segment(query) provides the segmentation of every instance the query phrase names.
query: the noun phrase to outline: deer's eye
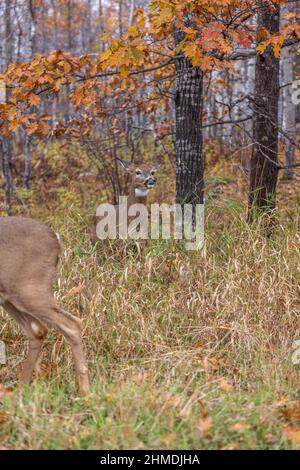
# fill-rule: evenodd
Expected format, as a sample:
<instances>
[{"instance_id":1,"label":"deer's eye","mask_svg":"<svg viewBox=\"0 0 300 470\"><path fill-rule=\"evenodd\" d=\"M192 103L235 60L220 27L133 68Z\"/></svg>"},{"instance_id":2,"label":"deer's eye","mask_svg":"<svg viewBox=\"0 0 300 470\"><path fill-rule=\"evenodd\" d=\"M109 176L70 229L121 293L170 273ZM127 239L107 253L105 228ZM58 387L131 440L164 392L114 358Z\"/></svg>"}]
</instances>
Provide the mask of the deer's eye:
<instances>
[{"instance_id":1,"label":"deer's eye","mask_svg":"<svg viewBox=\"0 0 300 470\"><path fill-rule=\"evenodd\" d=\"M152 170L151 173L151 175L155 175L156 171L154 170Z\"/></svg>"},{"instance_id":2,"label":"deer's eye","mask_svg":"<svg viewBox=\"0 0 300 470\"><path fill-rule=\"evenodd\" d=\"M136 175L139 176L143 173L142 172L141 170L136 170Z\"/></svg>"}]
</instances>

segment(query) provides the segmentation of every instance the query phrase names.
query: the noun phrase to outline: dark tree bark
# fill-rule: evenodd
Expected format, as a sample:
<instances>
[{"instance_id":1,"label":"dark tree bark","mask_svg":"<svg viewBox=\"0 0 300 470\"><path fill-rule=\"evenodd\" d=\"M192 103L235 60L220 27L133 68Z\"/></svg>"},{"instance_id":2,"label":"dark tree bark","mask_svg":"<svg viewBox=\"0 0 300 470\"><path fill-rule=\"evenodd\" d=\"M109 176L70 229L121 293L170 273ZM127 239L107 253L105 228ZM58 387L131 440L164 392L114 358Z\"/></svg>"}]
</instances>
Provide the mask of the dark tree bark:
<instances>
[{"instance_id":1,"label":"dark tree bark","mask_svg":"<svg viewBox=\"0 0 300 470\"><path fill-rule=\"evenodd\" d=\"M176 156L176 199L178 204L192 204L195 208L195 204L203 204L203 187L204 167L202 151L202 119L203 97L203 73L200 68L194 67L182 54L176 61L175 121L175 141L174 141ZM176 45L182 41L183 35L180 30L175 30L174 35Z\"/></svg>"},{"instance_id":2,"label":"dark tree bark","mask_svg":"<svg viewBox=\"0 0 300 470\"><path fill-rule=\"evenodd\" d=\"M254 141L252 155L250 165L250 192L249 196L250 220L252 219L255 211L271 214L276 205L276 190L278 175L277 160L278 162L278 122L279 100L279 84L280 74L279 59L275 59L273 49L270 45L263 55L257 55L255 73L254 111L253 124L253 137ZM260 8L258 16L258 27L265 28L272 34L279 32L280 20L280 6L272 6L272 9L267 7L265 1L259 0L258 4Z\"/></svg>"},{"instance_id":3,"label":"dark tree bark","mask_svg":"<svg viewBox=\"0 0 300 470\"><path fill-rule=\"evenodd\" d=\"M300 58L299 47L295 49L297 50L297 51L294 56L294 61L293 65L294 69L293 71L294 75L294 80L300 80ZM300 104L296 104L296 125L297 133L300 129ZM300 13L300 4L299 1L296 5L296 11L299 15Z\"/></svg>"},{"instance_id":4,"label":"dark tree bark","mask_svg":"<svg viewBox=\"0 0 300 470\"><path fill-rule=\"evenodd\" d=\"M13 187L11 167L12 154L11 141L10 137L1 137L2 155L2 170L5 181L5 209L7 214L10 215L12 214L12 195Z\"/></svg>"},{"instance_id":5,"label":"dark tree bark","mask_svg":"<svg viewBox=\"0 0 300 470\"><path fill-rule=\"evenodd\" d=\"M300 80L300 57L299 53L297 53L294 58L294 80ZM300 104L297 104L296 107L296 127L298 131L300 128Z\"/></svg>"}]
</instances>

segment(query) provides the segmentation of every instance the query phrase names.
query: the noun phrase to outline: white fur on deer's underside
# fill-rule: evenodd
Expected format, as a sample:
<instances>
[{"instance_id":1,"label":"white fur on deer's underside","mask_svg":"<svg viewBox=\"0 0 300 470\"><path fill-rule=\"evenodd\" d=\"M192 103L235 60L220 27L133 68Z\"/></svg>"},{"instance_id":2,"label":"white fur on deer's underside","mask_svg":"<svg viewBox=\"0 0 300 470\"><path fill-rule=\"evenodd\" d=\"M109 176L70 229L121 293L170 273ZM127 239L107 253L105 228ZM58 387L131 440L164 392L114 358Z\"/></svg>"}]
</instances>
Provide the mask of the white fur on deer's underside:
<instances>
[{"instance_id":1,"label":"white fur on deer's underside","mask_svg":"<svg viewBox=\"0 0 300 470\"><path fill-rule=\"evenodd\" d=\"M55 232L56 237L59 242L61 241L61 237L60 237L59 233Z\"/></svg>"},{"instance_id":2,"label":"white fur on deer's underside","mask_svg":"<svg viewBox=\"0 0 300 470\"><path fill-rule=\"evenodd\" d=\"M135 190L135 196L138 197L146 197L148 194L149 190L145 189L146 190L137 188Z\"/></svg>"},{"instance_id":3,"label":"white fur on deer's underside","mask_svg":"<svg viewBox=\"0 0 300 470\"><path fill-rule=\"evenodd\" d=\"M38 335L40 333L40 329L37 323L36 323L32 321L31 323L31 327L34 333L34 334Z\"/></svg>"}]
</instances>

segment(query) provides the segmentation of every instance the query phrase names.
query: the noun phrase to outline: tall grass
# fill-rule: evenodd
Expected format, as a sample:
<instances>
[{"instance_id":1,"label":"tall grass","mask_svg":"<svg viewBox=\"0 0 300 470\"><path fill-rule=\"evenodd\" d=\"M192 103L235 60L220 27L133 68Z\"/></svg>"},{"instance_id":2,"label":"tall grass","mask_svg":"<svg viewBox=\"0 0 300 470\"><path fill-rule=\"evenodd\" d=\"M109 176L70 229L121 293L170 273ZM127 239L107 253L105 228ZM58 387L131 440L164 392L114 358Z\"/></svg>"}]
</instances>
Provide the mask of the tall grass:
<instances>
[{"instance_id":1,"label":"tall grass","mask_svg":"<svg viewBox=\"0 0 300 470\"><path fill-rule=\"evenodd\" d=\"M299 214L295 208L287 218L285 211L278 215L278 228L272 240L265 238L258 224L251 227L246 224L243 210L235 200L223 198L222 202L210 201L206 216L206 245L202 252L186 252L174 242L148 241L138 251L134 246L121 244L108 251L96 249L90 244L87 234L88 216L82 212L75 200L46 218L61 234L64 244L56 293L65 309L84 319L84 338L92 382L92 394L86 399L79 399L76 395L71 354L63 339L51 333L46 341L37 381L23 392L17 392L4 401L0 413L0 437L3 447L29 449L84 448L213 448L247 449L260 448L297 448L297 443L288 440L283 430L286 422L280 411L280 403L296 400L299 395L299 371L291 359L293 341L300 338L300 322L299 269L300 265ZM15 385L19 365L25 352L24 338L13 322L2 313L1 339L6 342L9 358L7 366L0 369L1 381L9 385Z\"/></svg>"}]
</instances>

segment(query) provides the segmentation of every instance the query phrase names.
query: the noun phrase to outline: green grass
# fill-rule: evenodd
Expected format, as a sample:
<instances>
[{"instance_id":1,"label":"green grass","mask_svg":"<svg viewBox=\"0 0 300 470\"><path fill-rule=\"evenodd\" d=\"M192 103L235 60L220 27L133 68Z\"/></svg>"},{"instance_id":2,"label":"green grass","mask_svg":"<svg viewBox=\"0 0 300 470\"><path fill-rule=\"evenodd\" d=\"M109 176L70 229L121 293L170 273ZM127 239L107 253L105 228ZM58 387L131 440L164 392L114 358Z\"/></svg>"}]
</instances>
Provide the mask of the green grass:
<instances>
[{"instance_id":1,"label":"green grass","mask_svg":"<svg viewBox=\"0 0 300 470\"><path fill-rule=\"evenodd\" d=\"M20 395L16 394L3 405L1 416L1 441L10 448L33 449L152 449L289 449L294 448L281 432L282 420L275 405L276 395L262 383L256 386L257 390L251 392L234 390L227 392L218 388L218 379L205 383L203 373L195 373L193 377L167 373L162 377L150 377L142 366L140 374L129 375L126 379L105 379L93 386L91 396L85 399L76 398L73 387L40 382L36 383ZM205 432L200 431L204 405L212 421L210 428ZM290 395L294 395L292 390L285 390Z\"/></svg>"},{"instance_id":2,"label":"green grass","mask_svg":"<svg viewBox=\"0 0 300 470\"><path fill-rule=\"evenodd\" d=\"M92 383L92 394L84 399L77 397L70 351L62 338L52 332L46 340L38 381L22 392L17 391L4 400L0 410L0 441L2 447L12 449L268 449L298 449L299 443L286 437L284 426L299 426L297 419L289 419L281 413L280 402L293 403L299 401L299 369L291 363L293 341L300 338L299 257L298 211L294 210L293 217L279 214L278 229L273 239L265 239L258 225L250 227L245 223L243 211L238 204L214 202L206 211L206 247L202 253L187 252L173 242L150 242L143 245L140 252L126 245L105 252L93 249L86 234L87 219L75 197L67 212L64 205L45 217L62 235L64 247L56 290L57 297L67 310L84 319L84 337ZM7 346L8 364L0 368L1 382L15 387L19 365L26 350L24 338L11 320L1 313L4 325L1 335Z\"/></svg>"}]
</instances>

